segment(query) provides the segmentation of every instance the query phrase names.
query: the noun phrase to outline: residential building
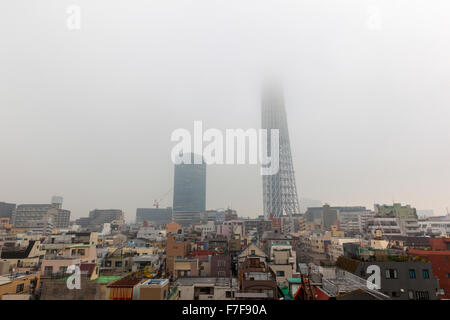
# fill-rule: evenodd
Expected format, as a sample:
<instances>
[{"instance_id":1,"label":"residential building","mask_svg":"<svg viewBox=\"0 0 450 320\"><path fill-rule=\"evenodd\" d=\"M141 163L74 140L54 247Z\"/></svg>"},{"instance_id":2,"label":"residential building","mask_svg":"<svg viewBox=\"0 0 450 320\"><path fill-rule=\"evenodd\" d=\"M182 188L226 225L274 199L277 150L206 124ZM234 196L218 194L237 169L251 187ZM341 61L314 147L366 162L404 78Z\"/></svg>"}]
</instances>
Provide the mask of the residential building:
<instances>
[{"instance_id":1,"label":"residential building","mask_svg":"<svg viewBox=\"0 0 450 320\"><path fill-rule=\"evenodd\" d=\"M439 287L438 298L443 299L450 299L450 238L436 238L431 241L432 250L414 249L409 249L407 254L413 257L418 257L425 258L425 261L429 261L432 266L434 276L439 279Z\"/></svg>"},{"instance_id":2,"label":"residential building","mask_svg":"<svg viewBox=\"0 0 450 320\"><path fill-rule=\"evenodd\" d=\"M175 283L179 291L179 300L233 300L239 289L238 286L238 282L236 278L200 277L187 277L183 278L178 278Z\"/></svg>"},{"instance_id":3,"label":"residential building","mask_svg":"<svg viewBox=\"0 0 450 320\"><path fill-rule=\"evenodd\" d=\"M362 241L358 238L332 238L331 240L331 244L329 250L330 261L335 262L339 257L344 255L344 246L342 246L346 243L359 243Z\"/></svg>"},{"instance_id":4,"label":"residential building","mask_svg":"<svg viewBox=\"0 0 450 320\"><path fill-rule=\"evenodd\" d=\"M166 253L166 271L171 275L175 274L174 264L175 266L175 259L183 259L188 256L190 244L188 240L185 240L183 236L179 235L170 234L167 236Z\"/></svg>"},{"instance_id":5,"label":"residential building","mask_svg":"<svg viewBox=\"0 0 450 320\"><path fill-rule=\"evenodd\" d=\"M149 279L139 284L139 300L167 300L169 297L169 279Z\"/></svg>"},{"instance_id":6,"label":"residential building","mask_svg":"<svg viewBox=\"0 0 450 320\"><path fill-rule=\"evenodd\" d=\"M377 261L365 262L341 257L336 261L336 266L367 280L371 274L369 272L367 268L374 265L380 267L380 287L379 291L395 300L436 300L439 287L438 280L434 275L431 262L411 261L385 261L381 262Z\"/></svg>"},{"instance_id":7,"label":"residential building","mask_svg":"<svg viewBox=\"0 0 450 320\"><path fill-rule=\"evenodd\" d=\"M39 273L14 273L8 274L0 275L0 300L9 300L28 299L26 300L34 299L40 285L40 277Z\"/></svg>"},{"instance_id":8,"label":"residential building","mask_svg":"<svg viewBox=\"0 0 450 320\"><path fill-rule=\"evenodd\" d=\"M402 206L400 203L394 203L392 206L388 205L383 205L375 204L375 211L378 216L385 217L393 217L401 219L409 218L410 219L418 219L417 213L415 208L414 208L409 205Z\"/></svg>"},{"instance_id":9,"label":"residential building","mask_svg":"<svg viewBox=\"0 0 450 320\"><path fill-rule=\"evenodd\" d=\"M275 273L272 270L266 263L261 261L259 257L248 257L240 264L239 273L239 293L234 295L236 298L243 299L256 299L260 300L265 299L278 299L278 287Z\"/></svg>"},{"instance_id":10,"label":"residential building","mask_svg":"<svg viewBox=\"0 0 450 320\"><path fill-rule=\"evenodd\" d=\"M217 254L218 255L212 255L211 258L211 277L215 277L219 278L230 277L231 275L231 256L229 255L224 255L226 254L221 255Z\"/></svg>"}]
</instances>

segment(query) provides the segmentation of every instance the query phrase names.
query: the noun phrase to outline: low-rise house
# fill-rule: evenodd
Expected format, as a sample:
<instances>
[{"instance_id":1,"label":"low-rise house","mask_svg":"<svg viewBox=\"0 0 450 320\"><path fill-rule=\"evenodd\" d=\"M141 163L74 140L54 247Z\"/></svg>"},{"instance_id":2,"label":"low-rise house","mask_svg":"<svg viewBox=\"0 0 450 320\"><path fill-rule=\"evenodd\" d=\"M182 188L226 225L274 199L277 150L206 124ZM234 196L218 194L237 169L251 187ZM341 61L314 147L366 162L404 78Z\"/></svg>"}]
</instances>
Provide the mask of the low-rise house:
<instances>
[{"instance_id":1,"label":"low-rise house","mask_svg":"<svg viewBox=\"0 0 450 320\"><path fill-rule=\"evenodd\" d=\"M239 274L239 294L235 297L242 299L278 299L278 287L275 273L271 270L267 264L256 257L249 257L240 265Z\"/></svg>"},{"instance_id":2,"label":"low-rise house","mask_svg":"<svg viewBox=\"0 0 450 320\"><path fill-rule=\"evenodd\" d=\"M241 252L238 256L238 261L239 263L243 263L248 257L253 257L253 258L257 257L259 258L261 262L265 262L267 258L267 256L264 251L255 244L252 243Z\"/></svg>"},{"instance_id":3,"label":"low-rise house","mask_svg":"<svg viewBox=\"0 0 450 320\"><path fill-rule=\"evenodd\" d=\"M35 294L39 288L40 282L40 277L39 273L13 273L13 274L0 275L0 300L23 299L31 299L35 298Z\"/></svg>"},{"instance_id":4,"label":"low-rise house","mask_svg":"<svg viewBox=\"0 0 450 320\"><path fill-rule=\"evenodd\" d=\"M45 252L40 249L40 241L32 240L28 242L28 246L24 248L20 247L6 248L7 247L2 248L0 260L8 263L11 269L13 268L17 271L29 271L34 269L38 267L40 261L44 256Z\"/></svg>"},{"instance_id":5,"label":"low-rise house","mask_svg":"<svg viewBox=\"0 0 450 320\"><path fill-rule=\"evenodd\" d=\"M176 279L180 277L197 277L199 274L199 268L198 259L182 258L178 259L175 259L174 264L174 279Z\"/></svg>"},{"instance_id":6,"label":"low-rise house","mask_svg":"<svg viewBox=\"0 0 450 320\"><path fill-rule=\"evenodd\" d=\"M277 282L280 287L284 287L287 286L286 278L292 278L296 272L296 253L290 245L275 245L271 247L270 254L271 252L269 266L274 273L275 273Z\"/></svg>"},{"instance_id":7,"label":"low-rise house","mask_svg":"<svg viewBox=\"0 0 450 320\"><path fill-rule=\"evenodd\" d=\"M97 261L97 254L96 247L95 245L79 243L80 244L74 244L67 246L69 247L64 248L64 256L67 257L79 258L83 263L96 263Z\"/></svg>"},{"instance_id":8,"label":"low-rise house","mask_svg":"<svg viewBox=\"0 0 450 320\"><path fill-rule=\"evenodd\" d=\"M227 255L223 254L225 255L212 255L211 258L211 277L219 277L217 278L230 277L231 275L231 255Z\"/></svg>"},{"instance_id":9,"label":"low-rise house","mask_svg":"<svg viewBox=\"0 0 450 320\"><path fill-rule=\"evenodd\" d=\"M139 289L139 300L167 300L169 297L169 279L150 279L143 282L138 285Z\"/></svg>"},{"instance_id":10,"label":"low-rise house","mask_svg":"<svg viewBox=\"0 0 450 320\"><path fill-rule=\"evenodd\" d=\"M176 281L176 285L179 291L179 300L233 300L238 290L238 282L236 278L227 278L205 277L189 277L187 278L178 278Z\"/></svg>"},{"instance_id":11,"label":"low-rise house","mask_svg":"<svg viewBox=\"0 0 450 320\"><path fill-rule=\"evenodd\" d=\"M115 281L107 285L106 294L106 300L138 300L140 293L140 288L139 284L143 281L139 279L130 279L124 278Z\"/></svg>"},{"instance_id":12,"label":"low-rise house","mask_svg":"<svg viewBox=\"0 0 450 320\"><path fill-rule=\"evenodd\" d=\"M66 257L54 255L46 255L41 262L40 272L41 276L52 276L56 274L64 275L69 266L76 265L80 265L82 261L78 258Z\"/></svg>"}]
</instances>

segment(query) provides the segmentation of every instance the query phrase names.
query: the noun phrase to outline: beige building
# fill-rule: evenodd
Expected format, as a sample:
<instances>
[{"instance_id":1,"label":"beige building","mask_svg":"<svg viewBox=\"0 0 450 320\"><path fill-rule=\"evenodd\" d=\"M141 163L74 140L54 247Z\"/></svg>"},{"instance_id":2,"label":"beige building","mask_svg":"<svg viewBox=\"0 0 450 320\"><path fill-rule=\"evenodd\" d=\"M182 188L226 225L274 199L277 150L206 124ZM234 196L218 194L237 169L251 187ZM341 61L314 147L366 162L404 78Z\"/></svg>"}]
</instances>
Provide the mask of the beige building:
<instances>
[{"instance_id":1,"label":"beige building","mask_svg":"<svg viewBox=\"0 0 450 320\"><path fill-rule=\"evenodd\" d=\"M326 252L326 242L331 243L331 232L328 231L323 234L315 234L311 236L310 241L310 249L312 253L323 254L327 253Z\"/></svg>"},{"instance_id":2,"label":"beige building","mask_svg":"<svg viewBox=\"0 0 450 320\"><path fill-rule=\"evenodd\" d=\"M30 299L36 290L39 289L40 281L40 276L38 273L26 274L18 274L14 273L16 274L11 274L0 276L0 300L23 299Z\"/></svg>"},{"instance_id":3,"label":"beige building","mask_svg":"<svg viewBox=\"0 0 450 320\"><path fill-rule=\"evenodd\" d=\"M139 285L139 300L167 300L169 295L169 279L150 279L140 284Z\"/></svg>"},{"instance_id":4,"label":"beige building","mask_svg":"<svg viewBox=\"0 0 450 320\"><path fill-rule=\"evenodd\" d=\"M3 263L8 264L10 268L16 269L16 272L25 271L37 267L39 264L40 259L44 256L45 252L40 249L40 241L35 241L31 240L25 248L20 247L16 248L3 248L0 255L0 259Z\"/></svg>"},{"instance_id":5,"label":"beige building","mask_svg":"<svg viewBox=\"0 0 450 320\"><path fill-rule=\"evenodd\" d=\"M179 292L179 300L233 300L236 292L239 291L237 278L220 278L198 277L196 278L190 277L188 278L179 278L176 282Z\"/></svg>"},{"instance_id":6,"label":"beige building","mask_svg":"<svg viewBox=\"0 0 450 320\"><path fill-rule=\"evenodd\" d=\"M198 259L179 258L181 259L175 259L174 262L174 277L175 279L179 277L197 277L199 274L199 266Z\"/></svg>"},{"instance_id":7,"label":"beige building","mask_svg":"<svg viewBox=\"0 0 450 320\"><path fill-rule=\"evenodd\" d=\"M287 278L292 278L296 271L296 253L290 245L275 245L277 246L272 246L269 266L276 275L277 284L280 286L287 286Z\"/></svg>"}]
</instances>

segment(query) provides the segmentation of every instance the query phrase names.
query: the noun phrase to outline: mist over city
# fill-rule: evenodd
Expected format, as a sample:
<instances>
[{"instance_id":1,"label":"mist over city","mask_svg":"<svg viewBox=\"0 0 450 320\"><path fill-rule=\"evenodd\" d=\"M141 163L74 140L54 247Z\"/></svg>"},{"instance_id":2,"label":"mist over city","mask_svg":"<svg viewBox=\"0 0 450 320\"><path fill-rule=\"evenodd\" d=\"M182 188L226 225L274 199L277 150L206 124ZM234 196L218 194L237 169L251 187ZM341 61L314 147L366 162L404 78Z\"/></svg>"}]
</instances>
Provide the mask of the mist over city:
<instances>
[{"instance_id":1,"label":"mist over city","mask_svg":"<svg viewBox=\"0 0 450 320\"><path fill-rule=\"evenodd\" d=\"M174 316L274 315L271 300L450 300L450 94L450 2L443 0L346 0L246 0L163 0L95 1L18 0L0 3L0 243L0 300L174 300ZM201 305L206 299L229 304Z\"/></svg>"}]
</instances>

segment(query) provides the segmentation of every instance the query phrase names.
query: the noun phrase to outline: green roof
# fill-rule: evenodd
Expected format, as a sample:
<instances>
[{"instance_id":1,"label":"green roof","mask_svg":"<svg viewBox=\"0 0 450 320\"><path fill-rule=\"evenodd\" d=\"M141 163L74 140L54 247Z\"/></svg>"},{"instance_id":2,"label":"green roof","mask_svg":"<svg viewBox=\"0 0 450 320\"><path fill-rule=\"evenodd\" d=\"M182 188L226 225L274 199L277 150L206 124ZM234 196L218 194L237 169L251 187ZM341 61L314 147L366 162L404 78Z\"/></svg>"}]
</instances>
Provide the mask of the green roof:
<instances>
[{"instance_id":1,"label":"green roof","mask_svg":"<svg viewBox=\"0 0 450 320\"><path fill-rule=\"evenodd\" d=\"M301 283L301 278L287 278L287 281L290 283Z\"/></svg>"},{"instance_id":2,"label":"green roof","mask_svg":"<svg viewBox=\"0 0 450 320\"><path fill-rule=\"evenodd\" d=\"M101 284L106 284L113 281L120 279L121 279L121 276L100 276L95 280L94 281Z\"/></svg>"},{"instance_id":3,"label":"green roof","mask_svg":"<svg viewBox=\"0 0 450 320\"><path fill-rule=\"evenodd\" d=\"M284 295L287 296L289 295L289 287L287 286L280 288Z\"/></svg>"}]
</instances>

